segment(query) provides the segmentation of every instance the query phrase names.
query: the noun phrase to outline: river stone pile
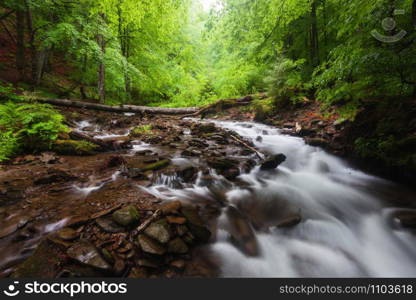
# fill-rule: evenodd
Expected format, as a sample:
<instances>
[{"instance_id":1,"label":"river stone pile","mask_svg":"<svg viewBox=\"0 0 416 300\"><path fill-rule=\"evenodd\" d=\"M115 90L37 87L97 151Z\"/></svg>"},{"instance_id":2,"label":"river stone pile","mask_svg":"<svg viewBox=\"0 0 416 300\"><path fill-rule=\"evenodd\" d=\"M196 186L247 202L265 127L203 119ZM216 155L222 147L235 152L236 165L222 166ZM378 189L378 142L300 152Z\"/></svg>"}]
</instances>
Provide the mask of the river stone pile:
<instances>
[{"instance_id":1,"label":"river stone pile","mask_svg":"<svg viewBox=\"0 0 416 300\"><path fill-rule=\"evenodd\" d=\"M189 205L184 205L179 201L162 203L150 211L141 211L134 205L127 205L101 216L82 225L78 224L64 228L47 237L35 253L17 269L15 276L42 277L43 261L45 257L53 257L51 269L56 273L48 274L48 277L61 277L110 276L145 278L154 276L161 277L171 277L180 276L192 260L193 251L196 246L209 242L211 235L200 216L197 207Z\"/></svg>"}]
</instances>

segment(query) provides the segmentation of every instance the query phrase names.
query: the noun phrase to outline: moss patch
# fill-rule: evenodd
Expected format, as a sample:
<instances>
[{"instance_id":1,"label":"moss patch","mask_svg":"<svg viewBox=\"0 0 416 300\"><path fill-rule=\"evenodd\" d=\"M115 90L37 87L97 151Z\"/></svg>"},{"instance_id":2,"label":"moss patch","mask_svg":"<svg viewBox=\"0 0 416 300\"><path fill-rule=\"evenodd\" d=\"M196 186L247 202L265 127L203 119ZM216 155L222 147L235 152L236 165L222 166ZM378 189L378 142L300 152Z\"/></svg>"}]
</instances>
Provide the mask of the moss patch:
<instances>
[{"instance_id":1,"label":"moss patch","mask_svg":"<svg viewBox=\"0 0 416 300\"><path fill-rule=\"evenodd\" d=\"M58 140L54 142L52 149L59 154L68 155L91 155L95 154L96 150L97 150L98 146L86 141L66 140Z\"/></svg>"},{"instance_id":2,"label":"moss patch","mask_svg":"<svg viewBox=\"0 0 416 300\"><path fill-rule=\"evenodd\" d=\"M152 135L153 133L153 129L151 125L141 125L136 127L132 130L130 135L135 137L137 136L148 135Z\"/></svg>"},{"instance_id":3,"label":"moss patch","mask_svg":"<svg viewBox=\"0 0 416 300\"><path fill-rule=\"evenodd\" d=\"M149 164L144 167L143 167L141 171L145 172L148 171L154 171L159 170L165 168L170 165L171 161L166 159L167 160L163 160L150 164Z\"/></svg>"}]
</instances>

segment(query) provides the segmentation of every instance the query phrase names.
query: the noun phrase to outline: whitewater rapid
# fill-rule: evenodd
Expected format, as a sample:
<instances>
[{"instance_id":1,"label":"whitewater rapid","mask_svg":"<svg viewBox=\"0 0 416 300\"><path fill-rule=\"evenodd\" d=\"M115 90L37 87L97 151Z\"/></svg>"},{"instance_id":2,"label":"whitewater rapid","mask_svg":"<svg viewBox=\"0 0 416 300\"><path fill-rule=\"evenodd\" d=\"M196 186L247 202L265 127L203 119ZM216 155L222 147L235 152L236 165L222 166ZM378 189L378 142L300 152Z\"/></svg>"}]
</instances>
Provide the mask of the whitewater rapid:
<instances>
[{"instance_id":1,"label":"whitewater rapid","mask_svg":"<svg viewBox=\"0 0 416 300\"><path fill-rule=\"evenodd\" d=\"M391 215L398 209L387 204L393 197L416 197L412 192L403 192L403 188L390 182L353 168L346 162L317 147L308 146L301 138L284 135L277 129L265 125L246 122L215 122L218 126L235 131L242 136L252 140L260 151L267 154L285 153L287 159L277 171L263 172L257 167L248 174L241 175L239 179L245 183L244 187L231 184L224 184L224 179L216 175L217 184L227 189L226 196L228 203L240 207L248 207L247 215L260 212L265 224L273 224L274 221L296 213L302 216L301 224L288 228L279 228L271 225L265 230L256 230L256 236L261 252L260 256L254 257L247 256L230 241L228 232L221 226L225 219L224 214L220 217L216 242L210 246L215 255L219 258L222 276L228 277L416 277L416 238L411 232L399 226ZM214 200L215 196L199 179L195 185L177 189L168 184L169 180L165 179L147 190L155 195L166 200L189 200L201 198Z\"/></svg>"}]
</instances>

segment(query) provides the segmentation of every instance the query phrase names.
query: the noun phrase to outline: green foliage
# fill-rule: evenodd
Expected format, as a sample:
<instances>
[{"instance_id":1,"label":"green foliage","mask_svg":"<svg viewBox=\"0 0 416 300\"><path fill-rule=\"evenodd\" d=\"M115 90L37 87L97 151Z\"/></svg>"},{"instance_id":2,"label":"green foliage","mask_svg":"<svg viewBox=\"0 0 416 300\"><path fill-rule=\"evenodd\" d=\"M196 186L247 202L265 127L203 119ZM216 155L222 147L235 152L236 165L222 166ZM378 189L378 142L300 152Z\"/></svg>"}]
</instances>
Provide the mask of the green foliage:
<instances>
[{"instance_id":1,"label":"green foliage","mask_svg":"<svg viewBox=\"0 0 416 300\"><path fill-rule=\"evenodd\" d=\"M278 62L270 73L269 77L266 78L266 82L269 87L269 95L275 98L279 101L285 102L290 101L294 103L299 102L303 100L305 96L304 89L305 91L305 86L304 81L302 77L302 67L306 61L303 60L294 61L290 59L280 58Z\"/></svg>"},{"instance_id":2,"label":"green foliage","mask_svg":"<svg viewBox=\"0 0 416 300\"><path fill-rule=\"evenodd\" d=\"M132 128L131 135L135 136L146 135L148 135L153 134L152 130L152 126L150 125L140 125L142 126L138 126L133 129Z\"/></svg>"},{"instance_id":3,"label":"green foliage","mask_svg":"<svg viewBox=\"0 0 416 300\"><path fill-rule=\"evenodd\" d=\"M17 104L9 101L4 104L0 104L0 132L2 139L0 150L0 157L4 160L15 154L20 150L27 150L32 151L50 149L53 142L57 139L59 134L67 132L68 128L63 123L63 116L58 113L48 105L35 103L25 104L21 103Z\"/></svg>"},{"instance_id":4,"label":"green foliage","mask_svg":"<svg viewBox=\"0 0 416 300\"><path fill-rule=\"evenodd\" d=\"M69 1L62 0L16 1L6 0L4 6L10 9L30 9L35 29L33 45L38 53L47 53L51 64L64 58L65 66L59 73L65 73L74 84L67 89L76 97L98 98L98 68L103 65L105 72L105 90L108 104L114 104L131 102L159 106L202 106L220 98L227 98L267 91L283 101L299 102L305 95L314 96L326 106L335 105L346 109L352 119L354 114L352 107L364 99L391 96L408 96L416 94L416 61L414 41L416 36L412 19L414 0L352 0L347 2L339 0L266 0L262 1L232 0L220 0L221 8L204 12L200 0L156 0L148 1L126 0L91 0ZM387 36L392 36L402 29L408 33L396 43L384 43L371 36L374 29ZM394 17L397 24L397 31L384 32L380 22L387 17ZM0 100L13 98L11 87L0 86ZM405 15L395 15L393 10L401 8L405 10ZM104 39L105 47L98 40L98 36Z\"/></svg>"},{"instance_id":5,"label":"green foliage","mask_svg":"<svg viewBox=\"0 0 416 300\"><path fill-rule=\"evenodd\" d=\"M5 161L9 159L14 155L16 154L19 148L19 142L17 137L11 132L4 132L0 131L0 162Z\"/></svg>"},{"instance_id":6,"label":"green foliage","mask_svg":"<svg viewBox=\"0 0 416 300\"><path fill-rule=\"evenodd\" d=\"M90 155L94 154L97 149L98 146L87 141L65 140L61 140L57 139L59 140L54 141L51 147L54 151L60 154L67 155Z\"/></svg>"},{"instance_id":7,"label":"green foliage","mask_svg":"<svg viewBox=\"0 0 416 300\"><path fill-rule=\"evenodd\" d=\"M22 100L22 97L16 94L15 90L11 84L9 84L5 83L0 80L0 103L4 102L9 100L18 101Z\"/></svg>"}]
</instances>

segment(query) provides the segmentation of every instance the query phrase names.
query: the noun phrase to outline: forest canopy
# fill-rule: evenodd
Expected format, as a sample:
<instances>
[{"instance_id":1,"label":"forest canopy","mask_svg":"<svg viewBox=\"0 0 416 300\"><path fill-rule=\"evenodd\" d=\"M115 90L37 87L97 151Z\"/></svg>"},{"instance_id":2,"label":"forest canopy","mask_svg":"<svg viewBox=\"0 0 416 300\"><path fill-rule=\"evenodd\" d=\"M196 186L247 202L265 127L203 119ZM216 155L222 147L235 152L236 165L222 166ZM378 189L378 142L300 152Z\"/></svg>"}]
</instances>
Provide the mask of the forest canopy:
<instances>
[{"instance_id":1,"label":"forest canopy","mask_svg":"<svg viewBox=\"0 0 416 300\"><path fill-rule=\"evenodd\" d=\"M348 2L337 0L220 0L216 1L194 0L156 0L148 1L126 0L78 0L4 0L0 18L7 31L16 44L14 58L20 80L25 82L34 90L52 86L61 86L61 96L80 99L95 99L106 104L129 103L163 106L201 106L217 99L263 92L268 92L281 101L301 101L306 98L316 98L326 106L339 103L352 116L363 99L382 97L416 95L416 60L415 56L416 0L353 0Z\"/></svg>"}]
</instances>

